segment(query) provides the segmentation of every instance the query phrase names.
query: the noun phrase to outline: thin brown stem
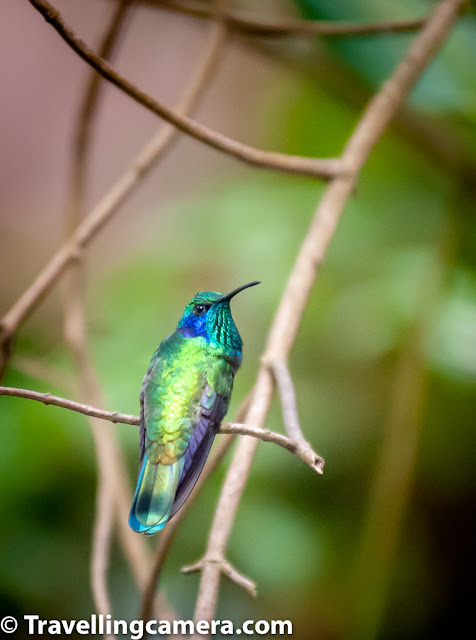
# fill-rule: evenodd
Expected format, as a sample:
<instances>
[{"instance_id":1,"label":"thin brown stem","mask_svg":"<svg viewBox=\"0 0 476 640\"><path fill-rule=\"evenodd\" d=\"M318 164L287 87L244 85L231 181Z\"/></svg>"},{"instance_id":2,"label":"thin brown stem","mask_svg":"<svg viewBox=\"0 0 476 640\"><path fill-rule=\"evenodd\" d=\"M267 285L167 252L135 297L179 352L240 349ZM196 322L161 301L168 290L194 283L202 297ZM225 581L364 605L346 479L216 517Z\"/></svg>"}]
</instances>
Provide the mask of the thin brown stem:
<instances>
[{"instance_id":1,"label":"thin brown stem","mask_svg":"<svg viewBox=\"0 0 476 640\"><path fill-rule=\"evenodd\" d=\"M265 429L242 423L226 423L221 426L220 431L222 433L250 436L264 442L272 442L286 449L299 458L319 474L323 474L323 468L325 463L324 459L316 454L305 440L301 442L297 441L293 438L289 438L281 434Z\"/></svg>"},{"instance_id":2,"label":"thin brown stem","mask_svg":"<svg viewBox=\"0 0 476 640\"><path fill-rule=\"evenodd\" d=\"M309 158L260 150L237 141L197 122L163 105L122 76L107 62L93 53L64 22L59 12L47 0L28 0L76 53L106 79L133 99L151 112L172 124L183 132L215 149L223 152L251 166L292 174L307 176L328 180L344 170L340 160L335 158Z\"/></svg>"},{"instance_id":3,"label":"thin brown stem","mask_svg":"<svg viewBox=\"0 0 476 640\"><path fill-rule=\"evenodd\" d=\"M299 19L295 18L277 19L254 17L228 10L223 16L229 28L240 33L248 35L276 38L290 36L330 36L351 37L415 31L422 27L426 19L425 17L421 18L401 20L391 20L374 23L360 24L344 22ZM135 0L140 4L162 8L199 18L212 19L216 18L216 11L209 3L179 0Z\"/></svg>"},{"instance_id":4,"label":"thin brown stem","mask_svg":"<svg viewBox=\"0 0 476 640\"><path fill-rule=\"evenodd\" d=\"M286 431L289 437L289 445L292 449L293 453L305 461L319 473L323 473L324 460L315 454L312 448L303 435L299 421L296 398L294 387L287 363L284 359L275 358L271 360L263 359L264 364L270 368L276 381L281 401L283 419Z\"/></svg>"},{"instance_id":5,"label":"thin brown stem","mask_svg":"<svg viewBox=\"0 0 476 640\"><path fill-rule=\"evenodd\" d=\"M281 359L276 359L268 363L276 380L281 400L283 418L286 431L290 438L297 442L305 442L299 422L296 399L293 382L286 361Z\"/></svg>"},{"instance_id":6,"label":"thin brown stem","mask_svg":"<svg viewBox=\"0 0 476 640\"><path fill-rule=\"evenodd\" d=\"M371 101L344 149L342 159L350 171L349 175L336 177L328 186L317 209L308 233L302 245L277 312L271 327L265 352L265 360L286 359L293 345L312 286L344 208L353 191L359 173L375 144L423 71L447 38L464 4L464 0L444 0L439 3L423 28L412 44L406 56L389 79ZM240 499L246 484L258 441L244 437L238 444L222 489L209 538L205 556L225 558L225 551ZM204 563L195 612L195 620L212 620L215 611L221 572L212 562ZM245 422L262 428L270 405L273 387L271 375L265 363L260 368Z\"/></svg>"},{"instance_id":7,"label":"thin brown stem","mask_svg":"<svg viewBox=\"0 0 476 640\"><path fill-rule=\"evenodd\" d=\"M123 414L116 412L109 412L98 409L86 404L55 396L49 393L41 393L30 390L10 387L0 386L0 396L6 396L17 397L37 401L47 405L51 405L77 412L87 416L97 418L114 423L120 423L138 426L140 424L140 420L138 416L127 414Z\"/></svg>"},{"instance_id":8,"label":"thin brown stem","mask_svg":"<svg viewBox=\"0 0 476 640\"><path fill-rule=\"evenodd\" d=\"M51 405L77 412L90 417L102 419L107 422L118 423L139 426L140 422L139 416L106 411L87 405L46 393L35 392L31 390L0 386L0 396L18 397L40 402L46 405ZM311 449L308 451L299 446L294 440L276 432L242 423L223 423L220 427L219 433L231 435L245 435L266 442L273 443L289 451L301 459L318 473L323 474L324 460Z\"/></svg>"},{"instance_id":9,"label":"thin brown stem","mask_svg":"<svg viewBox=\"0 0 476 640\"><path fill-rule=\"evenodd\" d=\"M0 321L0 382L5 374L11 357L13 353L14 332L5 331Z\"/></svg>"},{"instance_id":10,"label":"thin brown stem","mask_svg":"<svg viewBox=\"0 0 476 640\"><path fill-rule=\"evenodd\" d=\"M452 125L426 113L421 113L403 104L392 120L392 134L401 139L412 148L424 154L429 165L435 165L442 169L445 173L463 181L463 187L476 184L476 162L471 155L467 146L467 139ZM263 56L274 64L278 63L293 73L303 75L310 83L314 82L317 74L321 82L338 95L339 99L354 109L360 109L362 104L368 102L371 96L370 90L343 62L339 62L335 57L331 59L320 50L315 49L310 57L300 46L278 46L274 43L248 38L241 40L244 46L259 56Z\"/></svg>"}]
</instances>

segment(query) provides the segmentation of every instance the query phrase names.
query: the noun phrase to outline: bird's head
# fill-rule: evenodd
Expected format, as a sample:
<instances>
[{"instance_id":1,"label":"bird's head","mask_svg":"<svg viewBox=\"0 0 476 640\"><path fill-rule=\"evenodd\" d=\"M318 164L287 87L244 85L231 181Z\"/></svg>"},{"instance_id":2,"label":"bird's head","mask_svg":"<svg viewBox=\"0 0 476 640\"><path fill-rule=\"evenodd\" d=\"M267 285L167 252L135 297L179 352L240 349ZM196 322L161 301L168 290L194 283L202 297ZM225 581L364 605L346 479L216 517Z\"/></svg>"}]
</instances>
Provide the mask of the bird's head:
<instances>
[{"instance_id":1,"label":"bird's head","mask_svg":"<svg viewBox=\"0 0 476 640\"><path fill-rule=\"evenodd\" d=\"M211 291L204 291L196 294L187 305L176 328L187 337L203 337L210 343L241 354L242 341L231 314L230 301L236 294L249 287L260 284L256 281L237 288L227 294Z\"/></svg>"}]
</instances>

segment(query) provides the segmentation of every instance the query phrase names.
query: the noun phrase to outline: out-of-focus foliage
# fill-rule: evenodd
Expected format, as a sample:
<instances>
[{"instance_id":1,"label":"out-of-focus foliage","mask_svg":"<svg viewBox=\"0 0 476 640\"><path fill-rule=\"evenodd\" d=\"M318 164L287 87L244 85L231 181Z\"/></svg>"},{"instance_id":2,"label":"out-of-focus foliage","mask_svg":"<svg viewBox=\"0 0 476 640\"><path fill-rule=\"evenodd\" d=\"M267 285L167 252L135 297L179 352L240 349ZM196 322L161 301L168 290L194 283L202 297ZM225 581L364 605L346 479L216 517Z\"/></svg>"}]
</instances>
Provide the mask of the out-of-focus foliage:
<instances>
[{"instance_id":1,"label":"out-of-focus foliage","mask_svg":"<svg viewBox=\"0 0 476 640\"><path fill-rule=\"evenodd\" d=\"M316 283L290 360L303 430L327 463L322 479L275 445L261 444L231 538L228 558L258 582L259 598L254 602L234 584L222 581L217 619L292 619L296 638L426 638L455 632L455 621L468 621L475 533L468 523L475 499L474 435L476 396L476 230L474 211L476 152L474 129L476 97L476 23L472 14L463 18L450 41L413 92L411 103L420 118L464 148L466 166L444 166L399 129L391 129L374 150L342 219ZM234 314L245 344L244 367L237 377L230 416L251 387L272 316L323 187L307 179L247 172L189 194L160 212L145 233L142 249L124 256L117 267L90 280L88 303L94 359L110 408L137 414L140 382L155 347L173 328L190 295L201 289L225 290L256 278L263 284L234 301ZM35 613L53 618L89 616L92 610L88 573L95 479L93 445L84 417L17 399L1 398L0 531L0 584L5 614ZM263 124L263 145L309 155L338 155L369 94L401 59L413 35L401 34L329 42L306 53L311 62L325 55L351 76L363 99L352 103L338 85L304 73L284 74L255 118ZM395 553L384 568L376 554L358 577L352 570L358 564L382 443L402 381L399 372L407 361L413 387L400 400L396 432L417 431L416 467L409 466L408 488L398 531L386 531L384 513L379 537L396 536ZM218 471L190 512L172 550L162 582L179 614L191 618L199 578L184 576L178 570L202 554L224 472ZM299 4L307 18L373 20L420 15L429 10L428 2L303 0ZM110 581L115 617L135 618L140 599L119 552L113 554ZM25 330L17 345L21 354L43 352L48 365L70 372L65 350L45 326L40 334ZM136 476L138 437L134 427L116 426L129 461L131 482ZM4 383L66 394L70 392L12 370ZM277 401L267 423L275 430L283 428ZM380 592L373 597L374 573L383 575ZM387 492L390 523L393 494ZM411 416L416 402L421 406L414 421Z\"/></svg>"}]
</instances>

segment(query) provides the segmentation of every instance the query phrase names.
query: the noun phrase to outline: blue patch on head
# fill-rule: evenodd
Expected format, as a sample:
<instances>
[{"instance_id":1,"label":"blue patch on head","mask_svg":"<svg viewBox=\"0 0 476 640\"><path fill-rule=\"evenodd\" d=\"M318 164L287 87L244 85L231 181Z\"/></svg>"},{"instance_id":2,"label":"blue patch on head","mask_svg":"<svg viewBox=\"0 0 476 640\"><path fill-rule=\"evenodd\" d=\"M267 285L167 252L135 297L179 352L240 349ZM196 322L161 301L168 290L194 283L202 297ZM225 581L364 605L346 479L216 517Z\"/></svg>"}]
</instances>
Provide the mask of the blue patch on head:
<instances>
[{"instance_id":1,"label":"blue patch on head","mask_svg":"<svg viewBox=\"0 0 476 640\"><path fill-rule=\"evenodd\" d=\"M186 337L204 337L208 343L210 341L210 336L207 328L206 319L206 315L198 316L194 314L187 314L182 317L177 330Z\"/></svg>"}]
</instances>

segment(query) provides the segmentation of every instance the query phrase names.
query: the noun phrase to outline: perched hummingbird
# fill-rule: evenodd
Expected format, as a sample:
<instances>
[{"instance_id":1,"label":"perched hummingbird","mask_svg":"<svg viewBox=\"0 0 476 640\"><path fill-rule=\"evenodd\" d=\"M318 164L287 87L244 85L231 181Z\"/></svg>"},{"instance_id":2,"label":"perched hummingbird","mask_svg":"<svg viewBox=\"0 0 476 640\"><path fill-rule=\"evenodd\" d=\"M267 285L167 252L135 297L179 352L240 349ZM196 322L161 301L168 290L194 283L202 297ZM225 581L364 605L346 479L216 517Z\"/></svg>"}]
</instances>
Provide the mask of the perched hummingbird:
<instances>
[{"instance_id":1,"label":"perched hummingbird","mask_svg":"<svg viewBox=\"0 0 476 640\"><path fill-rule=\"evenodd\" d=\"M140 446L139 476L128 522L133 530L148 535L158 532L184 503L199 477L221 422L228 409L235 375L242 362L242 341L231 314L230 299L241 291L260 282L251 282L226 294L210 291L199 292L188 303L174 333L161 343L152 358L141 387Z\"/></svg>"}]
</instances>

